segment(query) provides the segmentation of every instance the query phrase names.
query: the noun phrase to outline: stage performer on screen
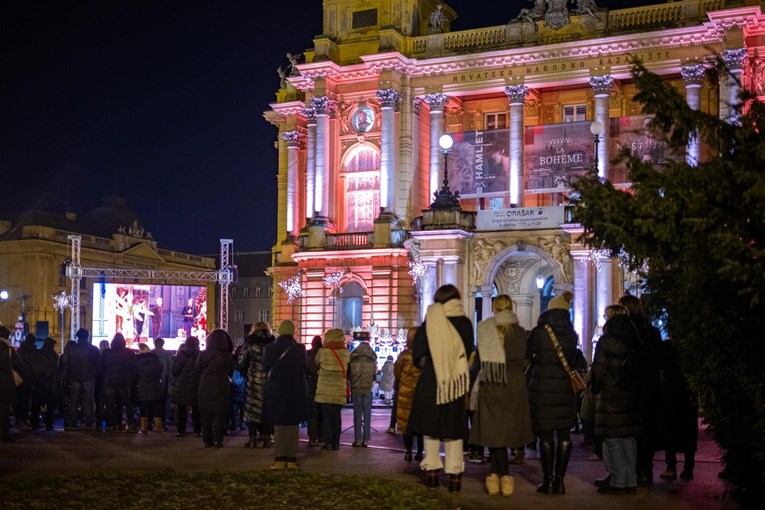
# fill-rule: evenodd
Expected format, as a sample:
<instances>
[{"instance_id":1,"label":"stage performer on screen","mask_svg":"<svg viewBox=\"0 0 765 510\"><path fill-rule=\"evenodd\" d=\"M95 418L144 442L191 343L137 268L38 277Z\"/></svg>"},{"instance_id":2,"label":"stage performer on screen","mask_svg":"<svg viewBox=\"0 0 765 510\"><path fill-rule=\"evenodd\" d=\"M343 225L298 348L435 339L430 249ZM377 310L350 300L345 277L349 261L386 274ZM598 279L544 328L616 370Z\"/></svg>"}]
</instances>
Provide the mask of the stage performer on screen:
<instances>
[{"instance_id":1,"label":"stage performer on screen","mask_svg":"<svg viewBox=\"0 0 765 510\"><path fill-rule=\"evenodd\" d=\"M182 309L183 321L183 327L186 333L186 337L188 338L192 336L191 333L194 322L195 314L194 299L190 298L186 306Z\"/></svg>"},{"instance_id":2,"label":"stage performer on screen","mask_svg":"<svg viewBox=\"0 0 765 510\"><path fill-rule=\"evenodd\" d=\"M135 329L135 341L140 343L143 330L143 327L147 317L154 314L146 308L145 299L146 298L140 297L133 306L133 314Z\"/></svg>"},{"instance_id":3,"label":"stage performer on screen","mask_svg":"<svg viewBox=\"0 0 765 510\"><path fill-rule=\"evenodd\" d=\"M115 333L123 333L123 321L127 314L128 304L126 300L127 290L123 288L117 289L117 294L115 298Z\"/></svg>"},{"instance_id":4,"label":"stage performer on screen","mask_svg":"<svg viewBox=\"0 0 765 510\"><path fill-rule=\"evenodd\" d=\"M152 324L151 328L152 334L152 338L155 339L160 337L160 332L162 324L162 315L163 301L162 297L157 297L154 305L150 309L152 316Z\"/></svg>"}]
</instances>

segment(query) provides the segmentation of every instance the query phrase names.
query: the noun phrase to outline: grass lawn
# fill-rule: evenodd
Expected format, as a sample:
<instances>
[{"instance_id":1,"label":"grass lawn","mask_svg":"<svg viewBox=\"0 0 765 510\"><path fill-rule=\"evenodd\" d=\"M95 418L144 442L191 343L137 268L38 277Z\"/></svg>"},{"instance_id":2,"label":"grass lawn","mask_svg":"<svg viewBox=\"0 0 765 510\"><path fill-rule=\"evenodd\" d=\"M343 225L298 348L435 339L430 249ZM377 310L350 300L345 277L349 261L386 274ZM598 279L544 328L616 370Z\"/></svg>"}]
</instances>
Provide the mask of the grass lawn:
<instances>
[{"instance_id":1,"label":"grass lawn","mask_svg":"<svg viewBox=\"0 0 765 510\"><path fill-rule=\"evenodd\" d=\"M452 497L444 490L432 491L422 486L381 479L352 476L332 476L300 471L276 472L269 471L251 472L180 472L168 469L151 472L95 472L86 474L26 480L0 486L0 505L4 510L19 509L139 509L143 510L176 509L296 509L369 510L378 509L469 509L457 498Z\"/></svg>"}]
</instances>

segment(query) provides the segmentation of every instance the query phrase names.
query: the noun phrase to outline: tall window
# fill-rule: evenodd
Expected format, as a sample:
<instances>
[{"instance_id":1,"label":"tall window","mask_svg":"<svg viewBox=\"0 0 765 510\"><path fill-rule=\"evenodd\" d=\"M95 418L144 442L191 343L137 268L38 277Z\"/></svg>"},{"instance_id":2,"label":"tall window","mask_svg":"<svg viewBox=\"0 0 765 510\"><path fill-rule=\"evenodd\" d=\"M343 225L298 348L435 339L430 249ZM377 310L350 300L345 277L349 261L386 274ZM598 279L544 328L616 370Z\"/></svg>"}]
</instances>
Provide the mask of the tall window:
<instances>
[{"instance_id":1,"label":"tall window","mask_svg":"<svg viewBox=\"0 0 765 510\"><path fill-rule=\"evenodd\" d=\"M244 322L245 313L244 310L236 310L235 313L234 321L237 322Z\"/></svg>"},{"instance_id":2,"label":"tall window","mask_svg":"<svg viewBox=\"0 0 765 510\"><path fill-rule=\"evenodd\" d=\"M255 287L255 298L261 298L262 290L262 288L260 287Z\"/></svg>"},{"instance_id":3,"label":"tall window","mask_svg":"<svg viewBox=\"0 0 765 510\"><path fill-rule=\"evenodd\" d=\"M586 104L576 104L574 105L567 105L563 106L563 122L571 122L584 121L586 113Z\"/></svg>"},{"instance_id":4,"label":"tall window","mask_svg":"<svg viewBox=\"0 0 765 510\"><path fill-rule=\"evenodd\" d=\"M351 281L343 286L342 292L337 299L339 303L338 312L340 316L340 327L348 334L354 327L362 325L362 319L363 297L366 293L364 289L359 283Z\"/></svg>"},{"instance_id":5,"label":"tall window","mask_svg":"<svg viewBox=\"0 0 765 510\"><path fill-rule=\"evenodd\" d=\"M345 162L346 184L346 232L369 232L373 230L373 221L380 207L380 154L372 145L358 145L349 155Z\"/></svg>"},{"instance_id":6,"label":"tall window","mask_svg":"<svg viewBox=\"0 0 765 510\"><path fill-rule=\"evenodd\" d=\"M249 298L249 288L246 287L242 289L242 297L245 299Z\"/></svg>"},{"instance_id":7,"label":"tall window","mask_svg":"<svg viewBox=\"0 0 765 510\"><path fill-rule=\"evenodd\" d=\"M266 309L259 311L259 321L263 322L270 323L270 310Z\"/></svg>"},{"instance_id":8,"label":"tall window","mask_svg":"<svg viewBox=\"0 0 765 510\"><path fill-rule=\"evenodd\" d=\"M493 112L484 114L484 122L485 130L503 129L508 127L507 122L507 112Z\"/></svg>"}]
</instances>

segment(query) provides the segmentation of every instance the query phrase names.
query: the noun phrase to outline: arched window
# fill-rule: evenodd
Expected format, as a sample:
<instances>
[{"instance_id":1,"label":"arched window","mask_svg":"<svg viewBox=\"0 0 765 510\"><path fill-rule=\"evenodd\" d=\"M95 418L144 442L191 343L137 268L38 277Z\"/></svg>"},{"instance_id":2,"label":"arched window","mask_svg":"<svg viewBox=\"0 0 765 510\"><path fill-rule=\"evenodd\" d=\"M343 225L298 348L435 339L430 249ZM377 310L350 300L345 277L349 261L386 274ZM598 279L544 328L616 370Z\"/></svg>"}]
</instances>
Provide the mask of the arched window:
<instances>
[{"instance_id":1,"label":"arched window","mask_svg":"<svg viewBox=\"0 0 765 510\"><path fill-rule=\"evenodd\" d=\"M376 147L369 144L360 144L350 150L345 160L344 168L346 179L346 232L371 232L373 228L373 221L380 206L380 155Z\"/></svg>"},{"instance_id":2,"label":"arched window","mask_svg":"<svg viewBox=\"0 0 765 510\"><path fill-rule=\"evenodd\" d=\"M339 317L339 323L341 328L348 334L355 327L362 326L362 318L363 298L366 293L364 288L357 282L351 281L342 286L342 293L340 293L338 299L339 305L338 309Z\"/></svg>"}]
</instances>

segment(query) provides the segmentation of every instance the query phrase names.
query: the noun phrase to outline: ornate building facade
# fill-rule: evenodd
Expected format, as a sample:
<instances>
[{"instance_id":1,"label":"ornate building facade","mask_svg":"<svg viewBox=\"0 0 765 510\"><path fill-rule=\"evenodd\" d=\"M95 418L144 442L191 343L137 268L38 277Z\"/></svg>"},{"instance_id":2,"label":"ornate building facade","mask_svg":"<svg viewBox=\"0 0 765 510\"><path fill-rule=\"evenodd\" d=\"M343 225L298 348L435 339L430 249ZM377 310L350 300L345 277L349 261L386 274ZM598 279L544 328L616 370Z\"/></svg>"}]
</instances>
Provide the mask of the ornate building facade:
<instances>
[{"instance_id":1,"label":"ornate building facade","mask_svg":"<svg viewBox=\"0 0 765 510\"><path fill-rule=\"evenodd\" d=\"M295 319L303 342L329 328L379 328L391 334L420 322L437 286L451 282L461 289L466 308L475 320L490 314L490 296L507 292L516 303L522 324L530 329L551 295L569 288L575 292L573 318L587 356L604 307L635 286L637 280L614 261L578 244L579 227L568 222L565 207L569 180L591 170L628 190L627 169L611 161L623 147L645 160L684 156L690 163L711 156L703 143L691 143L684 155L673 155L645 129L646 118L632 99L636 92L629 70L636 59L683 91L690 106L728 119L735 116L740 87L747 87L764 98L765 19L762 1L684 0L628 9L604 10L592 2L549 1L521 11L512 22L488 28L451 32L454 10L433 0L323 1L323 32L283 85L264 117L278 129L278 241L273 250L274 320ZM443 150L439 143L443 134L451 134L453 145ZM715 68L716 54L721 56L728 69L718 73Z\"/></svg>"}]
</instances>

